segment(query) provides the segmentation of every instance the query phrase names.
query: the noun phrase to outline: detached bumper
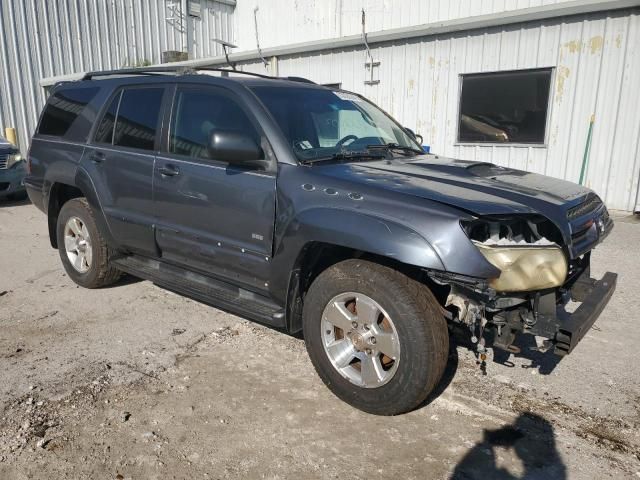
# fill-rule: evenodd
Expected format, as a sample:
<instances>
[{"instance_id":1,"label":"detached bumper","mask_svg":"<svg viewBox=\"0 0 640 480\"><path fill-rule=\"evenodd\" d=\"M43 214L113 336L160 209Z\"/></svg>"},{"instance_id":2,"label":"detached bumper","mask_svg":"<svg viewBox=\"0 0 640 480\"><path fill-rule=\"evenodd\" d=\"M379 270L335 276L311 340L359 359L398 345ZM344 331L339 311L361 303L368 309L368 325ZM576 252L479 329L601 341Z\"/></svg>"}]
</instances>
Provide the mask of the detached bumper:
<instances>
[{"instance_id":1,"label":"detached bumper","mask_svg":"<svg viewBox=\"0 0 640 480\"><path fill-rule=\"evenodd\" d=\"M599 281L585 275L576 282L571 289L572 300L583 303L571 314L562 309L557 310L558 329L554 340L555 346L554 353L561 356L569 354L582 339L593 325L607 304L616 288L617 274L608 271Z\"/></svg>"}]
</instances>

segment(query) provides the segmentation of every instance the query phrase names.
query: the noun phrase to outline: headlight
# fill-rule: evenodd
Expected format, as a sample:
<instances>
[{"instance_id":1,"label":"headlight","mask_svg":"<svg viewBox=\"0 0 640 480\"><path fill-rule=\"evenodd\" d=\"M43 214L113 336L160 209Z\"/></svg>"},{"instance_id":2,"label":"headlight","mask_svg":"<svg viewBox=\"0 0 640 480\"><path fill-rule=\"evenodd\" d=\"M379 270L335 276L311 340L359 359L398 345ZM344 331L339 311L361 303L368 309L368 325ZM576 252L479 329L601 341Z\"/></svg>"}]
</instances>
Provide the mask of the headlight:
<instances>
[{"instance_id":1,"label":"headlight","mask_svg":"<svg viewBox=\"0 0 640 480\"><path fill-rule=\"evenodd\" d=\"M489 285L498 292L512 292L537 290L556 287L564 284L568 270L567 261L564 254L558 246L532 247L521 246L513 247L489 246L474 242L477 247L487 260L501 271L500 277L490 280Z\"/></svg>"},{"instance_id":2,"label":"headlight","mask_svg":"<svg viewBox=\"0 0 640 480\"><path fill-rule=\"evenodd\" d=\"M16 154L12 154L8 155L7 160L7 167L5 168L10 168L14 165L18 163L23 160L23 157L18 153L14 153Z\"/></svg>"}]
</instances>

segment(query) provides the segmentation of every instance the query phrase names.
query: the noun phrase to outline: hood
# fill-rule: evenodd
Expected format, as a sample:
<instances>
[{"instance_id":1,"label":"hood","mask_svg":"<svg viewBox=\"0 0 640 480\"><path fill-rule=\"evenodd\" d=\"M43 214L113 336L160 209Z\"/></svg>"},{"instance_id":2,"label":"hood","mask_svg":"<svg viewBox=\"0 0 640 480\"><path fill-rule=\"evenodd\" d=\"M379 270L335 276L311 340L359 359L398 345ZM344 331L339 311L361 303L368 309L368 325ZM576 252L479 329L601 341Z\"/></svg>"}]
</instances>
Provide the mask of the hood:
<instances>
[{"instance_id":1,"label":"hood","mask_svg":"<svg viewBox=\"0 0 640 480\"><path fill-rule=\"evenodd\" d=\"M539 213L560 224L566 224L566 211L590 193L589 189L573 183L537 174L502 167L489 163L459 160L428 155L409 160L401 159L322 165L315 166L321 174L337 178L423 198L459 208L477 215L497 215L519 213Z\"/></svg>"}]
</instances>

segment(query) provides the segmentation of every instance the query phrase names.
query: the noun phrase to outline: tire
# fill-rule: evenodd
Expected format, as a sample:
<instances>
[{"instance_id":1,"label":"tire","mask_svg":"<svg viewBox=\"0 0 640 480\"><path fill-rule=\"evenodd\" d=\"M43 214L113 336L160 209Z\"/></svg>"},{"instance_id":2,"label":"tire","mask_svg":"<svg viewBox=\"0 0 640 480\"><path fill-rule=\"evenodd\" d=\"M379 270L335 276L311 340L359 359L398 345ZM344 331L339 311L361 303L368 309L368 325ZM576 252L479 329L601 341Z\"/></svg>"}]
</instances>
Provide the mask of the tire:
<instances>
[{"instance_id":1,"label":"tire","mask_svg":"<svg viewBox=\"0 0 640 480\"><path fill-rule=\"evenodd\" d=\"M439 305L429 288L393 269L368 261L352 259L334 265L323 272L316 278L304 298L303 317L303 332L308 353L318 374L331 391L342 400L363 411L378 415L395 415L411 411L423 403L441 379L447 364L449 345L447 324ZM339 322L344 327L335 327ZM391 352L388 357L383 351Z\"/></svg>"},{"instance_id":2,"label":"tire","mask_svg":"<svg viewBox=\"0 0 640 480\"><path fill-rule=\"evenodd\" d=\"M70 278L77 284L86 288L98 288L107 286L116 282L121 277L121 272L109 264L109 256L110 250L98 229L92 209L85 198L75 198L67 202L62 206L58 218L56 231L59 254L65 270ZM73 245L73 240L79 240L79 244L86 237L83 251L75 250L76 254L68 252L65 236L69 237L69 245ZM72 262L71 258L75 259L76 267ZM75 219L73 223L73 229L70 220ZM83 255L85 261L80 260ZM77 242L76 247L80 248Z\"/></svg>"}]
</instances>

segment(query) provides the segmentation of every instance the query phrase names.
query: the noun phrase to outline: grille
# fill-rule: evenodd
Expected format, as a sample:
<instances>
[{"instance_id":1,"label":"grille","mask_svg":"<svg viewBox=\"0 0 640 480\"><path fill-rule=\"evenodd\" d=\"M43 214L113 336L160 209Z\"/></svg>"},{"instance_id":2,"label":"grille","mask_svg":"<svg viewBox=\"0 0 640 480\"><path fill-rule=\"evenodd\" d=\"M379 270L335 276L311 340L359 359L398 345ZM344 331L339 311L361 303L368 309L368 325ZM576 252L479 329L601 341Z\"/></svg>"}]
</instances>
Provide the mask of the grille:
<instances>
[{"instance_id":1,"label":"grille","mask_svg":"<svg viewBox=\"0 0 640 480\"><path fill-rule=\"evenodd\" d=\"M7 168L8 156L10 155L6 154L0 154L0 169L5 169Z\"/></svg>"},{"instance_id":2,"label":"grille","mask_svg":"<svg viewBox=\"0 0 640 480\"><path fill-rule=\"evenodd\" d=\"M567 216L570 221L574 220L590 213L599 208L603 204L598 196L594 194L590 194L586 200L580 204L575 206L568 210Z\"/></svg>"}]
</instances>

